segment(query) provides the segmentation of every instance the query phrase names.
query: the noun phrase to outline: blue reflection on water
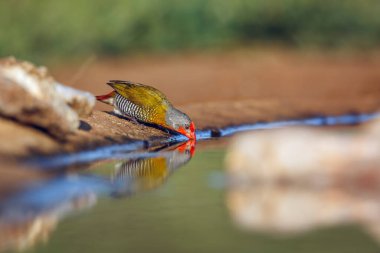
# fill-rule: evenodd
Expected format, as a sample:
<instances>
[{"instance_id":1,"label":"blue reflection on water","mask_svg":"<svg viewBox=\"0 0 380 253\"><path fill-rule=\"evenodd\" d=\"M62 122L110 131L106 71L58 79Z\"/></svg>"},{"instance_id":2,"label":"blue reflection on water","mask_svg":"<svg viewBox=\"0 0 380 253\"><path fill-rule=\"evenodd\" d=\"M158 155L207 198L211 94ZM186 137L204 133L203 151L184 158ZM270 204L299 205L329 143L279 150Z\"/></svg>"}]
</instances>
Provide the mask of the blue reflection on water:
<instances>
[{"instance_id":1,"label":"blue reflection on water","mask_svg":"<svg viewBox=\"0 0 380 253\"><path fill-rule=\"evenodd\" d=\"M50 213L54 212L56 216L61 216L69 212L75 207L70 204L74 201L86 197L91 196L92 201L95 195L107 192L109 188L109 184L106 180L99 178L87 176L75 175L77 176L64 176L29 186L24 190L19 193L12 195L7 199L0 203L0 223L9 223L26 221L44 213ZM88 202L93 204L93 201Z\"/></svg>"},{"instance_id":2,"label":"blue reflection on water","mask_svg":"<svg viewBox=\"0 0 380 253\"><path fill-rule=\"evenodd\" d=\"M191 141L153 151L148 151L137 153L130 153L124 156L120 154L117 158L113 157L116 162L113 169L111 167L106 175L99 175L92 172L62 175L58 175L49 180L34 183L28 186L22 191L9 196L4 200L0 202L0 235L1 233L1 225L25 222L48 214L58 220L63 216L76 210L91 206L96 202L97 196L101 195L120 196L128 196L143 191L150 190L159 186L176 170L188 162L193 156L195 143Z\"/></svg>"}]
</instances>

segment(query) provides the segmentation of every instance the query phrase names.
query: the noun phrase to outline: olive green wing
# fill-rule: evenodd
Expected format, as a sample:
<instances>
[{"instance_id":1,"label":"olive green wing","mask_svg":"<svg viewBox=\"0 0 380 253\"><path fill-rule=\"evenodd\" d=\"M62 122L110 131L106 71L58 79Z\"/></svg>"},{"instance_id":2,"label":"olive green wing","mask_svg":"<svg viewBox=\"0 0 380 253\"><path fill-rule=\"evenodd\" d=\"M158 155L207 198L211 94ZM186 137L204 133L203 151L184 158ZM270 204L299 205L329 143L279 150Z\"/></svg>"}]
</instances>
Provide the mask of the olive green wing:
<instances>
[{"instance_id":1,"label":"olive green wing","mask_svg":"<svg viewBox=\"0 0 380 253\"><path fill-rule=\"evenodd\" d=\"M106 83L111 86L116 92L123 96L130 101L139 106L146 109L151 109L153 108L157 110L166 110L170 104L167 100L166 96L158 90L152 87L145 85L128 81L112 80Z\"/></svg>"}]
</instances>

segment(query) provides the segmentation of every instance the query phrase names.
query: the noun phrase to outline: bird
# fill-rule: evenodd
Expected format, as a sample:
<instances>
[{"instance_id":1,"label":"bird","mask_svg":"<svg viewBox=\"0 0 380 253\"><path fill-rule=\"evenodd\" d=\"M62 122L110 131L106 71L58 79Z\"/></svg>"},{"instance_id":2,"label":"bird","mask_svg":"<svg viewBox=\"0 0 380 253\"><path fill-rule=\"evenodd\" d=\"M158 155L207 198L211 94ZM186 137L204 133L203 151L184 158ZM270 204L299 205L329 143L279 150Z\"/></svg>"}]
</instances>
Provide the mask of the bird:
<instances>
[{"instance_id":1,"label":"bird","mask_svg":"<svg viewBox=\"0 0 380 253\"><path fill-rule=\"evenodd\" d=\"M130 81L116 80L111 80L106 83L113 88L113 91L105 95L96 96L96 99L101 102L105 103L114 107L114 111L116 114L124 116L134 121L157 125L181 134L192 140L196 139L194 122L184 113L174 107L163 93L157 89L153 87L139 83L135 83Z\"/></svg>"}]
</instances>

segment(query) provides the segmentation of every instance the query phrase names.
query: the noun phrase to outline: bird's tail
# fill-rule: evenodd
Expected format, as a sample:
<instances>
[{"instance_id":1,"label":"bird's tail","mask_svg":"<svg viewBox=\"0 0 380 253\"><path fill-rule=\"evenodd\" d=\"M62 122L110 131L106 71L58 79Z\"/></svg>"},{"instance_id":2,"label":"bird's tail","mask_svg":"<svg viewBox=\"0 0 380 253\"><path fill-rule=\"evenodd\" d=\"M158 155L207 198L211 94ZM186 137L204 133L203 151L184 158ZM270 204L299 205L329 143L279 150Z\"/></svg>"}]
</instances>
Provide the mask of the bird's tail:
<instances>
[{"instance_id":1,"label":"bird's tail","mask_svg":"<svg viewBox=\"0 0 380 253\"><path fill-rule=\"evenodd\" d=\"M104 95L95 96L98 101L111 105L113 105L114 101L114 96L115 98L116 93L117 92L113 91L108 94Z\"/></svg>"}]
</instances>

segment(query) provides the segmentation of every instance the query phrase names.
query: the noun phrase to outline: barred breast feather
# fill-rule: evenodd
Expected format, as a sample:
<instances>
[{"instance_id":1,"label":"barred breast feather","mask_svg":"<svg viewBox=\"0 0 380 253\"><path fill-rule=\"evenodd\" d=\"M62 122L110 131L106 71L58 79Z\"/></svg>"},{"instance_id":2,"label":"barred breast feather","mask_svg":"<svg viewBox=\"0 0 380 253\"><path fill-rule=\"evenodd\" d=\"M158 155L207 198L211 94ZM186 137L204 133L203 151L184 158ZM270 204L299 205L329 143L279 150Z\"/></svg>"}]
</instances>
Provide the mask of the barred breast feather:
<instances>
[{"instance_id":1,"label":"barred breast feather","mask_svg":"<svg viewBox=\"0 0 380 253\"><path fill-rule=\"evenodd\" d=\"M149 118L153 115L149 115L149 112L144 111L142 107L130 101L119 94L116 94L114 103L117 109L123 114L129 117L136 118L137 120L144 121L149 121Z\"/></svg>"}]
</instances>

